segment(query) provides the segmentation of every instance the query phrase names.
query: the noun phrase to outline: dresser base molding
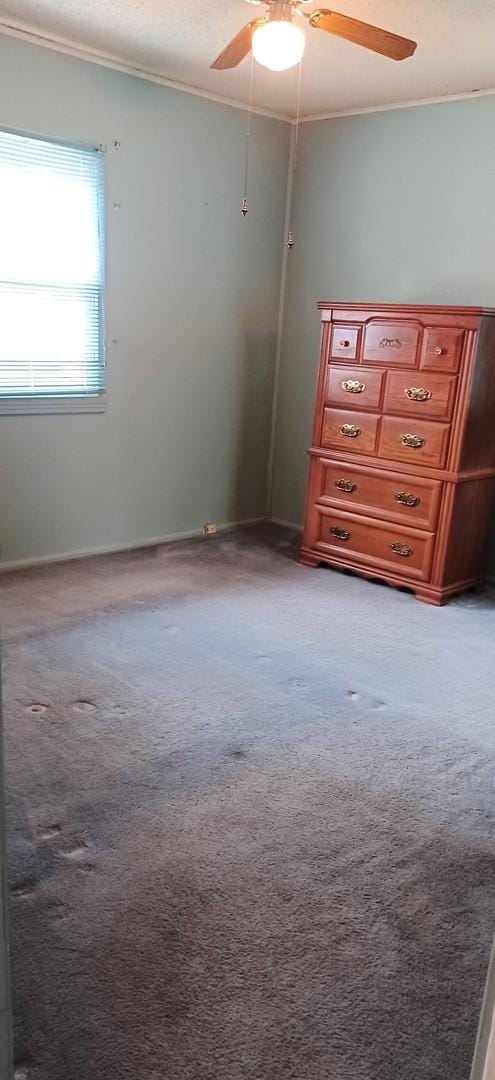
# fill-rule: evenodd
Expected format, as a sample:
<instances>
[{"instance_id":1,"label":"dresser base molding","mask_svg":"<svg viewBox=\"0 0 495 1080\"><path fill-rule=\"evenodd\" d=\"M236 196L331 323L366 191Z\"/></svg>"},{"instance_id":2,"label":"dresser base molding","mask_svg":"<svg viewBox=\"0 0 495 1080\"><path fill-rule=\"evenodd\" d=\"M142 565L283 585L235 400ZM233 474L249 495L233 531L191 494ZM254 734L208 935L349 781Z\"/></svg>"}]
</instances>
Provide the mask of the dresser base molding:
<instances>
[{"instance_id":1,"label":"dresser base molding","mask_svg":"<svg viewBox=\"0 0 495 1080\"><path fill-rule=\"evenodd\" d=\"M342 559L321 553L315 554L314 549L302 547L299 552L298 561L303 567L316 568L326 565L336 570L350 571L358 576L373 580L380 581L390 586L405 589L413 593L417 600L435 606L445 606L452 597L461 593L481 588L483 584L483 576L461 581L443 588L437 588L424 583L414 582L407 578L377 569L368 568L356 563L349 559Z\"/></svg>"}]
</instances>

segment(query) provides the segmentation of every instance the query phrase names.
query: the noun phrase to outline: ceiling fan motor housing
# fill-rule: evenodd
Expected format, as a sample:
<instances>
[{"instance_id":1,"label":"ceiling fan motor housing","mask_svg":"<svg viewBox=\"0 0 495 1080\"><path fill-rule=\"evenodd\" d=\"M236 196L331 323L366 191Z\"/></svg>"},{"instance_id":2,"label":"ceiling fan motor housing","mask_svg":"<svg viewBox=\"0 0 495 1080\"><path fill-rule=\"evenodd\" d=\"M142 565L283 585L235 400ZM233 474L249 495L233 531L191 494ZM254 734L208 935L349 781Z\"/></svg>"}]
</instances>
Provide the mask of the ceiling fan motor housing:
<instances>
[{"instance_id":1,"label":"ceiling fan motor housing","mask_svg":"<svg viewBox=\"0 0 495 1080\"><path fill-rule=\"evenodd\" d=\"M291 21L292 19L293 9L292 0L271 0L268 13L268 19L278 21Z\"/></svg>"}]
</instances>

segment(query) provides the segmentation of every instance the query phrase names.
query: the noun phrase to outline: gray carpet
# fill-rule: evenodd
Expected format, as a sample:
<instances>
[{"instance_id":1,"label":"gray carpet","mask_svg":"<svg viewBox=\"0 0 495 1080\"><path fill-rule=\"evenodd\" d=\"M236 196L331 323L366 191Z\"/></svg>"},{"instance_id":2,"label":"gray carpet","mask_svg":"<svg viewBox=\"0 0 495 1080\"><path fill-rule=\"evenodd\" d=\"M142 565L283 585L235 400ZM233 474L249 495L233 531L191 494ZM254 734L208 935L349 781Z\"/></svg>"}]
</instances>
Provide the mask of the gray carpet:
<instances>
[{"instance_id":1,"label":"gray carpet","mask_svg":"<svg viewBox=\"0 0 495 1080\"><path fill-rule=\"evenodd\" d=\"M298 567L289 534L270 528L10 575L0 583L4 637L11 888L12 950L18 1076L30 1080L467 1080L495 916L493 653L495 606L490 596L466 597L441 610L419 604L407 594L346 575Z\"/></svg>"}]
</instances>

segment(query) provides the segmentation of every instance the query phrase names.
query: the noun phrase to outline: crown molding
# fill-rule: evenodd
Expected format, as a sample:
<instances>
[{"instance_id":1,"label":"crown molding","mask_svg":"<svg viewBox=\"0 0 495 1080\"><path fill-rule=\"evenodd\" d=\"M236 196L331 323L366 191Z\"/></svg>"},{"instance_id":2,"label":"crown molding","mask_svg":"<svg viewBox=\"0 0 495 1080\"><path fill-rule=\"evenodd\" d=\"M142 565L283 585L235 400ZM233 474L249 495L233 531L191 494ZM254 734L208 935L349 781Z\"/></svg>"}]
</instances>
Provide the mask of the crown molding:
<instances>
[{"instance_id":1,"label":"crown molding","mask_svg":"<svg viewBox=\"0 0 495 1080\"><path fill-rule=\"evenodd\" d=\"M169 79L158 73L129 63L112 54L103 53L88 46L81 46L61 38L44 35L34 28L26 28L0 19L0 35L9 36L81 60L95 64L172 89L244 111L249 111L249 104ZM255 114L291 124L294 120L288 115L253 105L250 111Z\"/></svg>"},{"instance_id":2,"label":"crown molding","mask_svg":"<svg viewBox=\"0 0 495 1080\"><path fill-rule=\"evenodd\" d=\"M0 35L10 36L26 42L141 79L214 102L244 111L250 111L247 103L167 78L159 73L130 63L111 53L104 53L89 46L83 46L65 39L46 35L35 28L20 25L0 19ZM454 94L395 102L378 105L357 107L352 109L321 112L300 117L301 124L369 114L459 101L495 95L495 87L486 89L467 91ZM254 114L281 121L293 125L297 124L296 117L261 107L253 106L251 110Z\"/></svg>"},{"instance_id":3,"label":"crown molding","mask_svg":"<svg viewBox=\"0 0 495 1080\"><path fill-rule=\"evenodd\" d=\"M353 109L311 114L300 118L300 123L308 123L374 113L379 112L393 111L402 109L447 103L495 95L495 87L486 89L476 90L435 97L415 99L365 107L357 107ZM292 119L290 123L294 124L296 120Z\"/></svg>"}]
</instances>

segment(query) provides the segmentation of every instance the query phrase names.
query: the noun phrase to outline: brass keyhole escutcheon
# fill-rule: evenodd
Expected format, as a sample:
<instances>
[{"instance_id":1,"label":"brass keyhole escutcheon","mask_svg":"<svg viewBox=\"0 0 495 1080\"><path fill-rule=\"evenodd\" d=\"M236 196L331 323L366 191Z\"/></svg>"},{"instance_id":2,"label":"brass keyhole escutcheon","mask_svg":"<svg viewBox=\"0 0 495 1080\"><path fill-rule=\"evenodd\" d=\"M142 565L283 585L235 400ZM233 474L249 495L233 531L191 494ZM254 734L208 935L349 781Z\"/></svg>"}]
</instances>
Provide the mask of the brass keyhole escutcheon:
<instances>
[{"instance_id":1,"label":"brass keyhole escutcheon","mask_svg":"<svg viewBox=\"0 0 495 1080\"><path fill-rule=\"evenodd\" d=\"M404 492L399 492L394 495L394 499L399 503L405 506L412 507L419 505L420 501L419 497L413 494Z\"/></svg>"},{"instance_id":2,"label":"brass keyhole escutcheon","mask_svg":"<svg viewBox=\"0 0 495 1080\"><path fill-rule=\"evenodd\" d=\"M422 437L412 434L406 433L401 435L401 443L405 446L412 448L420 448L424 446L426 440Z\"/></svg>"},{"instance_id":3,"label":"brass keyhole escutcheon","mask_svg":"<svg viewBox=\"0 0 495 1080\"><path fill-rule=\"evenodd\" d=\"M350 532L344 529L337 527L330 527L330 533L338 539L345 541L350 538Z\"/></svg>"},{"instance_id":4,"label":"brass keyhole escutcheon","mask_svg":"<svg viewBox=\"0 0 495 1080\"><path fill-rule=\"evenodd\" d=\"M410 557L414 553L413 549L402 543L397 541L390 545L392 551L400 556L405 557Z\"/></svg>"},{"instance_id":5,"label":"brass keyhole escutcheon","mask_svg":"<svg viewBox=\"0 0 495 1080\"><path fill-rule=\"evenodd\" d=\"M344 391L357 394L362 392L366 389L366 385L358 380L352 380L344 380L341 385Z\"/></svg>"},{"instance_id":6,"label":"brass keyhole escutcheon","mask_svg":"<svg viewBox=\"0 0 495 1080\"><path fill-rule=\"evenodd\" d=\"M419 387L411 387L404 390L405 394L408 399L420 402L426 401L431 399L432 395L430 391L425 388Z\"/></svg>"},{"instance_id":7,"label":"brass keyhole escutcheon","mask_svg":"<svg viewBox=\"0 0 495 1080\"><path fill-rule=\"evenodd\" d=\"M347 493L352 493L357 489L357 485L351 481L344 479L339 479L335 481L335 486L340 490Z\"/></svg>"},{"instance_id":8,"label":"brass keyhole escutcheon","mask_svg":"<svg viewBox=\"0 0 495 1080\"><path fill-rule=\"evenodd\" d=\"M356 425L350 424L344 424L340 425L339 429L342 435L351 438L357 437L361 434L361 430Z\"/></svg>"}]
</instances>

